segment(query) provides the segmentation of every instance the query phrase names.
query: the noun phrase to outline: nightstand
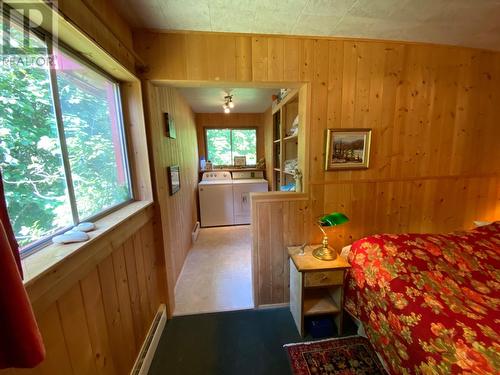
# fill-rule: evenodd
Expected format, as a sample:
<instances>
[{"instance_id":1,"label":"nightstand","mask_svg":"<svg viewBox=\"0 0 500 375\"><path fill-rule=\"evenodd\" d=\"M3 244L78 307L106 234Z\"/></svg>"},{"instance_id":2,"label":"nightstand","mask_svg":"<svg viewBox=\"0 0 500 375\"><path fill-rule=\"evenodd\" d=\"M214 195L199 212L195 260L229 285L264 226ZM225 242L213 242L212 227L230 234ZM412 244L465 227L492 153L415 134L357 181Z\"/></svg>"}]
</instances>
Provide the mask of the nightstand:
<instances>
[{"instance_id":1,"label":"nightstand","mask_svg":"<svg viewBox=\"0 0 500 375\"><path fill-rule=\"evenodd\" d=\"M304 255L296 254L296 248L289 248L290 260L290 309L299 332L301 336L305 336L304 324L304 317L308 316L323 315L331 315L334 319L339 335L342 335L345 272L350 268L349 264L344 258L339 256L334 261L323 261L316 258L312 255L312 251L317 247L322 245L312 245L304 247Z\"/></svg>"}]
</instances>

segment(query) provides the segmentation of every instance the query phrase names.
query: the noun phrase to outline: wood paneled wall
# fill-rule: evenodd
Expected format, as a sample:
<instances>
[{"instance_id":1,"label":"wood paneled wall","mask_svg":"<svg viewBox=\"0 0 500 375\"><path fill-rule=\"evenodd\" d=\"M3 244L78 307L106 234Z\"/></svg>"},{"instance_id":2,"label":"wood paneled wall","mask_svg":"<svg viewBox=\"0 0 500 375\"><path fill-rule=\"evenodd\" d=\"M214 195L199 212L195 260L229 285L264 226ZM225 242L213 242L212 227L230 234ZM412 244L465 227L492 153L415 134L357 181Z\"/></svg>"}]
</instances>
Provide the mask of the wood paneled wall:
<instances>
[{"instance_id":1,"label":"wood paneled wall","mask_svg":"<svg viewBox=\"0 0 500 375\"><path fill-rule=\"evenodd\" d=\"M447 232L457 229L473 227L473 221L478 219L493 220L500 218L500 179L495 176L490 177L449 177L400 180L344 182L327 186L325 196L325 211L356 212L356 219L331 231L338 248L370 233L414 232L418 233L433 232ZM316 237L319 242L320 236L317 232Z\"/></svg>"},{"instance_id":2,"label":"wood paneled wall","mask_svg":"<svg viewBox=\"0 0 500 375\"><path fill-rule=\"evenodd\" d=\"M76 26L91 38L100 46L132 72L135 71L136 56L133 48L132 33L131 29L128 25L118 13L111 2L104 0L59 0L56 5L64 17Z\"/></svg>"},{"instance_id":3,"label":"wood paneled wall","mask_svg":"<svg viewBox=\"0 0 500 375\"><path fill-rule=\"evenodd\" d=\"M132 189L134 193L134 200L152 201L153 197L150 166L149 163L145 121L141 83L139 80L132 82L124 82L120 84L121 99L123 112L123 118L129 155L129 162L130 172L132 176Z\"/></svg>"},{"instance_id":4,"label":"wood paneled wall","mask_svg":"<svg viewBox=\"0 0 500 375\"><path fill-rule=\"evenodd\" d=\"M59 265L46 275L29 284L27 288L43 338L47 352L46 360L35 369L23 370L0 370L0 374L68 375L85 374L121 375L129 373L160 303L165 302L164 282L160 282L164 264L161 249L155 248L153 230L153 208L149 207L123 223L106 236L96 240L85 249Z\"/></svg>"},{"instance_id":5,"label":"wood paneled wall","mask_svg":"<svg viewBox=\"0 0 500 375\"><path fill-rule=\"evenodd\" d=\"M196 127L194 114L186 101L173 87L158 87L146 82L147 99L149 110L149 131L151 159L154 164L155 188L157 205L162 225L160 229L162 233L166 264L169 290L169 303L168 308L171 315L174 309L174 288L181 271L188 252L192 244L191 233L197 220L197 202L198 160ZM167 179L167 166L180 165L180 191L170 197ZM175 124L176 134L176 139L166 138L163 116L163 112L168 112Z\"/></svg>"},{"instance_id":6,"label":"wood paneled wall","mask_svg":"<svg viewBox=\"0 0 500 375\"><path fill-rule=\"evenodd\" d=\"M195 117L197 129L198 146L199 156L203 155L207 157L205 141L205 136L204 129L207 128L228 127L232 128L249 127L253 127L257 128L257 159L264 157L264 147L265 143L264 126L264 119L263 114L255 113L231 113L227 114L221 113L196 113Z\"/></svg>"},{"instance_id":7,"label":"wood paneled wall","mask_svg":"<svg viewBox=\"0 0 500 375\"><path fill-rule=\"evenodd\" d=\"M336 248L366 235L379 232L428 231L444 232L473 226L472 219L487 220L499 219L500 127L497 122L500 115L500 53L475 49L411 43L334 39L191 33L158 33L142 31L134 34L134 45L149 67L144 79L240 82L253 85L288 82L307 82L310 88L308 156L309 202L312 218L335 209L346 213L352 221L337 232ZM370 169L365 170L324 172L324 141L326 128L355 128L360 127L373 128ZM320 233L311 225L309 241L319 241ZM269 254L283 249L266 245Z\"/></svg>"}]
</instances>

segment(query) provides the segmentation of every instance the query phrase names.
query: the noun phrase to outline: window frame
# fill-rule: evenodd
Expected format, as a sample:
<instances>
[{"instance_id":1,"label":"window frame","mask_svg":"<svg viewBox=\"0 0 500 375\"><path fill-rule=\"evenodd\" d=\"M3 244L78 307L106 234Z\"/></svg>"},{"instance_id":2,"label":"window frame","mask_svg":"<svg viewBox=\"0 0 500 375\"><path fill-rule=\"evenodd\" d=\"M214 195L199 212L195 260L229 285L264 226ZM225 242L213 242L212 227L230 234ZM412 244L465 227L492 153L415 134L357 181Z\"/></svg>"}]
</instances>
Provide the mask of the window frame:
<instances>
[{"instance_id":1,"label":"window frame","mask_svg":"<svg viewBox=\"0 0 500 375\"><path fill-rule=\"evenodd\" d=\"M218 130L222 130L226 129L230 130L231 155L233 152L232 148L233 146L232 140L233 138L232 130L254 130L256 137L256 163L247 166L252 166L257 165L259 158L258 152L259 148L259 131L258 133L259 128L255 126L232 126L234 127L228 126L209 126L204 128L204 141L206 158L207 162L209 160L208 149L207 135L207 131L213 129ZM232 157L232 164L228 165L217 165L223 167L234 167L234 157Z\"/></svg>"},{"instance_id":2,"label":"window frame","mask_svg":"<svg viewBox=\"0 0 500 375\"><path fill-rule=\"evenodd\" d=\"M123 152L123 161L126 168L126 177L129 187L129 191L130 199L109 208L95 215L82 219L88 221L97 220L135 200L134 195L129 156L127 133L124 120L121 96L120 82L96 65L87 60L76 51L58 40L58 49L85 66L103 76L115 85L115 97L117 112L117 121L119 125L118 129ZM55 80L55 85L51 85L54 101L57 99L59 110L61 109L58 90L56 70L53 68L50 69L51 79L51 83L53 79L52 74ZM61 115L60 122L63 130L58 137L64 138L64 143L66 143L66 138L64 132L64 123ZM68 161L68 167L67 171L71 172L71 168ZM63 159L68 157L67 149L66 152ZM59 119L56 119L59 129ZM74 200L76 211L76 197ZM74 190L72 184L70 189ZM77 212L76 213L77 217L80 219ZM83 222L81 220L77 222Z\"/></svg>"},{"instance_id":3,"label":"window frame","mask_svg":"<svg viewBox=\"0 0 500 375\"><path fill-rule=\"evenodd\" d=\"M131 171L130 158L128 143L128 134L125 125L122 103L121 82L86 58L80 53L63 42L58 40L57 45L57 49L87 68L92 70L111 82L114 86L115 102L117 113L118 130L122 149L123 161L125 168L125 175L128 186L129 195L129 199L108 208L92 216L81 218L79 216L72 178L72 174L64 129L64 124L57 79L57 71L54 66L48 67L48 72L50 83L50 91L54 108L54 115L58 134L58 138L61 151L62 165L64 169L69 201L71 208L73 223L69 226L61 228L50 235L39 239L18 250L22 260L42 249L52 243L52 238L65 232L84 221L96 221L122 208L135 201L135 195ZM51 56L53 53L52 35L48 32L39 29L32 33L46 45L47 56ZM11 12L10 22L15 23L22 29L26 16L17 16L13 17ZM4 17L5 12L1 12L0 16Z\"/></svg>"}]
</instances>

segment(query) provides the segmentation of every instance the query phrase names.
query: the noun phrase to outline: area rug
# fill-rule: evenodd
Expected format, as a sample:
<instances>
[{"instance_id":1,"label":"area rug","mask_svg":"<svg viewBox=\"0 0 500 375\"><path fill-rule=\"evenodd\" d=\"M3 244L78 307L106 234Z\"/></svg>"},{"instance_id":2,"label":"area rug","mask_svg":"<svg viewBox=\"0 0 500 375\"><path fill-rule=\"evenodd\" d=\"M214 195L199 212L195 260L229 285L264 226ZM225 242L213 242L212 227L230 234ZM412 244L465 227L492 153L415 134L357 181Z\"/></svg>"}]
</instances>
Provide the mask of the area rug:
<instances>
[{"instance_id":1,"label":"area rug","mask_svg":"<svg viewBox=\"0 0 500 375\"><path fill-rule=\"evenodd\" d=\"M284 345L288 353L292 369L294 375L385 375L386 373L373 349L368 339L358 336L350 336L350 337Z\"/></svg>"}]
</instances>

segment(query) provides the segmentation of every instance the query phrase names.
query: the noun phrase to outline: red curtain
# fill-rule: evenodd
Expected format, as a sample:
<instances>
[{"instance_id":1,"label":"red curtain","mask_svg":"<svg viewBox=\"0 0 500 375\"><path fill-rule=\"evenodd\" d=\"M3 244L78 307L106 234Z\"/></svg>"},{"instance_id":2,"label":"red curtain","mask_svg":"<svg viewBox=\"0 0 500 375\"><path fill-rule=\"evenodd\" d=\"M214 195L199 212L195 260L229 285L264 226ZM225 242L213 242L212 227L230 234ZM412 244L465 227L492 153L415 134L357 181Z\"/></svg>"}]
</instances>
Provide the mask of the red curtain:
<instances>
[{"instance_id":1,"label":"red curtain","mask_svg":"<svg viewBox=\"0 0 500 375\"><path fill-rule=\"evenodd\" d=\"M17 243L8 216L4 193L2 177L0 172L0 368L14 367L21 368L33 368L45 358L45 351L42 339L25 289L22 280L22 271Z\"/></svg>"}]
</instances>

